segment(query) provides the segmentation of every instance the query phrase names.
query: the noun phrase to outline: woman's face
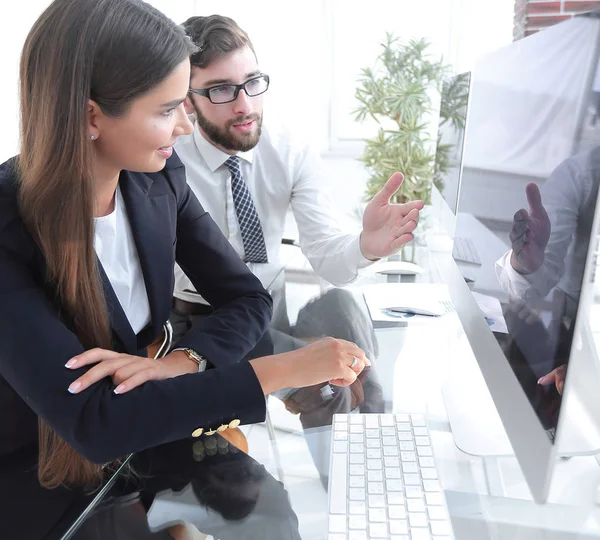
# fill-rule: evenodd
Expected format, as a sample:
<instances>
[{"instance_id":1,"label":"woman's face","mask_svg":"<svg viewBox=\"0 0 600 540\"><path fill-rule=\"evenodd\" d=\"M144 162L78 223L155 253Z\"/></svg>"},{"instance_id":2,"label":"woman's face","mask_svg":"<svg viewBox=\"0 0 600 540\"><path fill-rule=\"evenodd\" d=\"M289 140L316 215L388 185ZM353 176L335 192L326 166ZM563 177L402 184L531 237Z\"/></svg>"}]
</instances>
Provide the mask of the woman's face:
<instances>
[{"instance_id":1,"label":"woman's face","mask_svg":"<svg viewBox=\"0 0 600 540\"><path fill-rule=\"evenodd\" d=\"M90 105L90 134L95 136L93 143L99 165L104 169L120 171L124 169L136 172L157 172L165 166L166 159L172 154L173 146L180 135L192 133L193 129L184 109L183 103L189 87L190 71L189 59L186 59L161 83L145 94L133 100L124 115L118 118L106 116L93 101Z\"/></svg>"}]
</instances>

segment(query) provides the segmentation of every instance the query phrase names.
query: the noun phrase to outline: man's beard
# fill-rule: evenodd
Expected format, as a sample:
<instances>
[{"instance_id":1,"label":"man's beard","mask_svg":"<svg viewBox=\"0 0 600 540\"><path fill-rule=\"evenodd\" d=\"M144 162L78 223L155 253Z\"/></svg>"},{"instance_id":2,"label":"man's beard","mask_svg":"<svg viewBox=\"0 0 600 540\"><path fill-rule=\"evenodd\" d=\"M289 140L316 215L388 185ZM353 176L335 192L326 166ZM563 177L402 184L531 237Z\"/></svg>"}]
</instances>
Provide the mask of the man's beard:
<instances>
[{"instance_id":1,"label":"man's beard","mask_svg":"<svg viewBox=\"0 0 600 540\"><path fill-rule=\"evenodd\" d=\"M227 122L224 129L214 124L204 117L197 106L193 104L196 114L196 118L199 126L208 138L215 144L231 151L249 151L257 145L262 131L262 114L253 113L247 116L241 116ZM256 121L256 130L252 133L243 134L238 137L228 130L235 124L246 123L251 121Z\"/></svg>"}]
</instances>

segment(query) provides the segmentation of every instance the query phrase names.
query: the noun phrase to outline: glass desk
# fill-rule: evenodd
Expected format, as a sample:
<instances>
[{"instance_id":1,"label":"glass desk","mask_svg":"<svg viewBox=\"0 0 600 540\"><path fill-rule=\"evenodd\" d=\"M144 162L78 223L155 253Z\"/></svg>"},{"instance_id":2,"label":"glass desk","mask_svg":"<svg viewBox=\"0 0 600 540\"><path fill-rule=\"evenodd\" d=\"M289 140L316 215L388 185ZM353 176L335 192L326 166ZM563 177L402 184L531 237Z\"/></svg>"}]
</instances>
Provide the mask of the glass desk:
<instances>
[{"instance_id":1,"label":"glass desk","mask_svg":"<svg viewBox=\"0 0 600 540\"><path fill-rule=\"evenodd\" d=\"M445 317L416 323L401 321L396 325L375 329L362 298L359 286L396 280L436 282L436 263L424 246L417 246L415 259L426 271L418 276L388 277L368 270L354 286L332 290L309 271L298 249L287 262L293 281L287 280L285 297L290 333L300 340L316 339L328 333L354 341L368 351L374 366L350 389L320 387L302 390L285 399L269 396L267 422L242 428L248 447L248 455L219 435L187 439L139 453L113 474L103 491L93 495L63 525L56 538L93 539L97 538L126 539L164 538L197 539L278 539L328 540L327 490L332 414L354 412L425 413L456 539L551 539L600 538L600 512L594 502L600 479L600 469L592 456L558 461L549 503L539 506L533 503L516 460L512 456L488 458L465 455L455 445L441 390L450 368L447 358L449 334L444 331Z\"/></svg>"}]
</instances>

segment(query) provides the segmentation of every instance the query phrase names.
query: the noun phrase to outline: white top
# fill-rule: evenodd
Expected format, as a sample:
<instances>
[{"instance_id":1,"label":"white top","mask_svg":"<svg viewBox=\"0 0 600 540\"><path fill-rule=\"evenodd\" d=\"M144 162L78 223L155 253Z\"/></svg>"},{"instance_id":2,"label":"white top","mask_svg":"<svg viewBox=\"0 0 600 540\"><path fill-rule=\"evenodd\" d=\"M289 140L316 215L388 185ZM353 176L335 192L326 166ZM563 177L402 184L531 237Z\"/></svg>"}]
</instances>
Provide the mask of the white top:
<instances>
[{"instance_id":1,"label":"white top","mask_svg":"<svg viewBox=\"0 0 600 540\"><path fill-rule=\"evenodd\" d=\"M261 281L265 288L269 288L281 270L280 247L284 232L286 213L291 205L298 227L300 247L317 273L323 278L335 285L343 285L356 279L359 269L372 263L361 254L358 234L344 234L333 214L333 205L322 188L328 181L321 168L319 155L307 146L294 140L289 132L264 126L258 145L250 151L239 153L241 172L251 194L262 226L269 263L248 263L248 267ZM224 163L230 156L209 143L196 126L192 134L179 137L175 150L185 165L188 184L242 259L244 251L231 190L231 175ZM199 295L185 291L195 291L192 285L180 268L175 268L175 296L188 301L200 301Z\"/></svg>"},{"instance_id":2,"label":"white top","mask_svg":"<svg viewBox=\"0 0 600 540\"><path fill-rule=\"evenodd\" d=\"M575 297L579 297L590 237L589 232L592 226L600 178L600 147L576 155L566 160L556 168L541 188L542 201L551 222L551 234L545 250L544 261L539 270L525 276L515 271L510 264L511 250L496 262L496 273L502 288L512 299L542 300L556 284L567 294Z\"/></svg>"},{"instance_id":3,"label":"white top","mask_svg":"<svg viewBox=\"0 0 600 540\"><path fill-rule=\"evenodd\" d=\"M135 334L139 333L151 320L150 308L145 283L137 250L133 237L125 206L123 202L120 187L117 187L115 198L115 208L111 214L102 217L94 218L95 225L94 248L105 272Z\"/></svg>"}]
</instances>

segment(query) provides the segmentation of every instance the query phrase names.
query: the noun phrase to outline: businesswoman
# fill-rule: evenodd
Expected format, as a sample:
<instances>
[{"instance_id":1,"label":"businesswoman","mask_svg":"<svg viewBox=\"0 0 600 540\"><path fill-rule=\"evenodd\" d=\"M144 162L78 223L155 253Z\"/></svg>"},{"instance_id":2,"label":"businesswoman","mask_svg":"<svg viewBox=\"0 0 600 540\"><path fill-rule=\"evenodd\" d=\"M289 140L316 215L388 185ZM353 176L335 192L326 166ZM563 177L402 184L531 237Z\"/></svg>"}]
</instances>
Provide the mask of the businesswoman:
<instances>
[{"instance_id":1,"label":"businesswoman","mask_svg":"<svg viewBox=\"0 0 600 540\"><path fill-rule=\"evenodd\" d=\"M20 66L21 154L0 166L0 487L0 528L8 538L43 538L80 495L102 484L104 466L128 454L183 438L237 419L246 424L265 419L265 394L284 387L302 387L328 381L350 385L366 361L361 350L351 343L327 339L295 352L238 363L263 335L271 315L271 298L242 263L186 185L184 167L172 149L178 136L192 131L182 104L188 90L192 45L181 29L159 12L139 0L55 0L39 18L26 39ZM184 269L199 292L215 307L215 313L180 342L162 361L145 359L145 347L156 339L169 315L175 260Z\"/></svg>"}]
</instances>

